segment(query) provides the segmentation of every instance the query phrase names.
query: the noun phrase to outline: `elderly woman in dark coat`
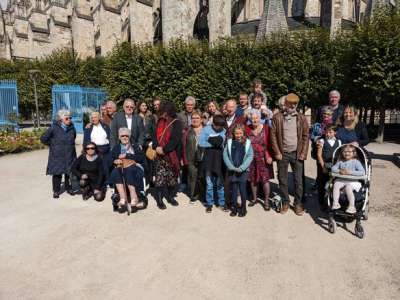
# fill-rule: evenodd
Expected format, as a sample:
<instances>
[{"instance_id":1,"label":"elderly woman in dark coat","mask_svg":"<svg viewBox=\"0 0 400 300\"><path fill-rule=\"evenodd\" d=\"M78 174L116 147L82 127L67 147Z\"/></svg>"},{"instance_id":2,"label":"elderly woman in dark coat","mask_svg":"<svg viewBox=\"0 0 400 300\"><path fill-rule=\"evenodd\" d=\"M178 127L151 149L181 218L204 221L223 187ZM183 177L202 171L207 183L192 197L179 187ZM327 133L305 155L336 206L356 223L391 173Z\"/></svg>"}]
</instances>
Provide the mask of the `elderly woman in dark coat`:
<instances>
[{"instance_id":1,"label":"elderly woman in dark coat","mask_svg":"<svg viewBox=\"0 0 400 300\"><path fill-rule=\"evenodd\" d=\"M145 160L145 156L138 144L130 144L131 132L127 127L123 127L118 130L118 134L120 141L119 145L114 146L111 152L111 157L116 168L111 172L111 181L115 184L120 196L120 200L117 205L119 210L128 210L128 212L132 212L139 208L144 208L143 201L139 206L139 195L144 189L143 183L144 173L143 164ZM131 202L129 203L126 188L127 187L130 196Z\"/></svg>"},{"instance_id":2,"label":"elderly woman in dark coat","mask_svg":"<svg viewBox=\"0 0 400 300\"><path fill-rule=\"evenodd\" d=\"M53 198L60 198L62 175L64 174L65 181L64 185L66 190L69 194L73 194L69 178L69 175L71 171L71 167L76 157L75 143L76 131L71 120L71 113L67 110L60 110L57 114L58 120L51 125L41 137L41 142L44 144L49 146L49 154L46 175L52 175Z\"/></svg>"}]
</instances>

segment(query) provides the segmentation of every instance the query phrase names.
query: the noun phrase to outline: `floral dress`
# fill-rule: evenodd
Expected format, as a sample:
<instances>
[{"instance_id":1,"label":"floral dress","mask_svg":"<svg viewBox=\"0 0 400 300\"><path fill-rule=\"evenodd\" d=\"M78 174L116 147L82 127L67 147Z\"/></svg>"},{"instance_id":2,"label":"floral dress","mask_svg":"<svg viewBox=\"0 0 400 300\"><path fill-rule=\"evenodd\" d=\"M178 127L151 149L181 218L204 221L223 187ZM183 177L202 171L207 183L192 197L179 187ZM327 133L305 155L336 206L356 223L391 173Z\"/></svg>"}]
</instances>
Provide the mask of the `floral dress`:
<instances>
[{"instance_id":1,"label":"floral dress","mask_svg":"<svg viewBox=\"0 0 400 300\"><path fill-rule=\"evenodd\" d=\"M267 129L264 127L258 135L255 135L251 130L248 135L251 141L254 153L254 157L252 162L250 166L250 171L249 178L250 182L254 184L266 182L274 177L272 164L266 164L266 154L268 145L264 142L266 141L265 134Z\"/></svg>"}]
</instances>

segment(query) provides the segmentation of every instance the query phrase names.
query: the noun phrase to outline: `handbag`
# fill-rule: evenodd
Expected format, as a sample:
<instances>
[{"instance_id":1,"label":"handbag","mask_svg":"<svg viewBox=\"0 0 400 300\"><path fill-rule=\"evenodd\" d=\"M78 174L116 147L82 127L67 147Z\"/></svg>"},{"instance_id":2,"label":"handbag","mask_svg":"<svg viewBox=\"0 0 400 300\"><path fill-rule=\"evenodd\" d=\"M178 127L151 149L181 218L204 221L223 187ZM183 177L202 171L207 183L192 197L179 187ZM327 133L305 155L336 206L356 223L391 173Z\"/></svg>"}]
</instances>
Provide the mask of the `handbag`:
<instances>
[{"instance_id":1,"label":"handbag","mask_svg":"<svg viewBox=\"0 0 400 300\"><path fill-rule=\"evenodd\" d=\"M152 148L152 143L150 143L147 149L145 154L148 159L153 161L156 157L157 155L156 151Z\"/></svg>"},{"instance_id":2,"label":"handbag","mask_svg":"<svg viewBox=\"0 0 400 300\"><path fill-rule=\"evenodd\" d=\"M146 157L150 160L155 160L155 159L157 156L156 149L155 151L152 147L152 143L151 142L146 150ZM162 134L160 138L160 142L161 142L167 129L178 119L175 119L169 123L165 128L162 133Z\"/></svg>"},{"instance_id":3,"label":"handbag","mask_svg":"<svg viewBox=\"0 0 400 300\"><path fill-rule=\"evenodd\" d=\"M194 159L196 163L201 163L203 161L204 155L204 148L200 147L197 147L197 151L196 149Z\"/></svg>"}]
</instances>

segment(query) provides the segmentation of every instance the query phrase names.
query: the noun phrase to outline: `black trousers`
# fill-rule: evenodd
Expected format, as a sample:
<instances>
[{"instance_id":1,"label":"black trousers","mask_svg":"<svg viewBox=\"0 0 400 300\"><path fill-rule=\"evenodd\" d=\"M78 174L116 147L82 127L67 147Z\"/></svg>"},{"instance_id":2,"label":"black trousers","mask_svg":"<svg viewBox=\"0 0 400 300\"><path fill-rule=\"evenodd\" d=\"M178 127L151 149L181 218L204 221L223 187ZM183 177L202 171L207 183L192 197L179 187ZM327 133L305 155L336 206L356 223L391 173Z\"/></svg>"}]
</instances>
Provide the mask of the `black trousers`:
<instances>
[{"instance_id":1,"label":"black trousers","mask_svg":"<svg viewBox=\"0 0 400 300\"><path fill-rule=\"evenodd\" d=\"M296 151L288 153L283 153L282 160L277 162L278 172L279 187L282 194L284 198L283 201L289 201L288 184L288 166L290 165L293 172L295 193L294 194L294 205L301 204L303 195L303 176L304 162L296 159L297 155Z\"/></svg>"},{"instance_id":2,"label":"black trousers","mask_svg":"<svg viewBox=\"0 0 400 300\"><path fill-rule=\"evenodd\" d=\"M59 193L61 189L62 175L53 175L52 178L52 184L53 192L55 192ZM64 174L64 180L65 190L67 190L71 189L71 185L69 175L65 174Z\"/></svg>"},{"instance_id":3,"label":"black trousers","mask_svg":"<svg viewBox=\"0 0 400 300\"><path fill-rule=\"evenodd\" d=\"M81 190L83 198L84 197L91 197L93 194L94 199L97 201L103 201L105 197L105 189L101 187L96 187L93 185L93 181L89 179L81 179L79 183L80 183ZM100 192L95 194L94 191L94 189L98 189Z\"/></svg>"},{"instance_id":4,"label":"black trousers","mask_svg":"<svg viewBox=\"0 0 400 300\"><path fill-rule=\"evenodd\" d=\"M317 167L317 179L316 179L318 187L318 200L320 205L323 205L324 203L325 190L325 186L329 179L329 173L324 173L322 168L320 164L318 164Z\"/></svg>"},{"instance_id":5,"label":"black trousers","mask_svg":"<svg viewBox=\"0 0 400 300\"><path fill-rule=\"evenodd\" d=\"M231 190L231 194L232 208L237 211L238 206L237 199L238 193L240 193L241 203L241 211L244 212L246 211L247 190L247 184L245 180L244 181L236 182L231 182L230 184Z\"/></svg>"}]
</instances>

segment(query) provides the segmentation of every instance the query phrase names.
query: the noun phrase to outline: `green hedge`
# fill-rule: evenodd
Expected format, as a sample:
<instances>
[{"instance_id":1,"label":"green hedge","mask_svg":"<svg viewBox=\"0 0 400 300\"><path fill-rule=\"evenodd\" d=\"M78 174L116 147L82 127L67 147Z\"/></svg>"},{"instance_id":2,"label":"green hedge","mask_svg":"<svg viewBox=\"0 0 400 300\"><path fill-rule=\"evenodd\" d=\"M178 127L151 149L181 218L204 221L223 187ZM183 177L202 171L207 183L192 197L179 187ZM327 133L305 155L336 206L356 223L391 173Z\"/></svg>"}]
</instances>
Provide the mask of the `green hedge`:
<instances>
[{"instance_id":1,"label":"green hedge","mask_svg":"<svg viewBox=\"0 0 400 300\"><path fill-rule=\"evenodd\" d=\"M110 98L119 102L126 97L142 99L157 95L175 102L181 106L186 95L193 95L203 103L211 99L222 100L237 96L240 90L249 91L253 78L260 78L264 84L264 89L273 105L281 95L293 90L298 93L307 105L314 107L326 101L328 90L335 88L342 91L344 98L361 106L377 107L390 98L390 106L399 107L398 102L393 100L400 83L400 16L398 11L387 11L368 21L352 32L348 32L331 39L327 33L319 30L313 30L274 36L261 42L244 39L226 39L211 47L207 43L175 41L167 46L141 46L125 43L118 45L106 58L79 59L74 53L67 51L59 51L44 59L32 61L0 61L0 79L13 78L18 80L21 111L26 115L33 110L33 85L28 76L27 70L31 68L38 69L42 72L37 84L41 111L49 111L51 107L51 86L56 83L61 84L73 83L88 86L101 86L106 88ZM378 87L383 84L390 93L383 93ZM382 99L379 104L375 97L378 92Z\"/></svg>"}]
</instances>

